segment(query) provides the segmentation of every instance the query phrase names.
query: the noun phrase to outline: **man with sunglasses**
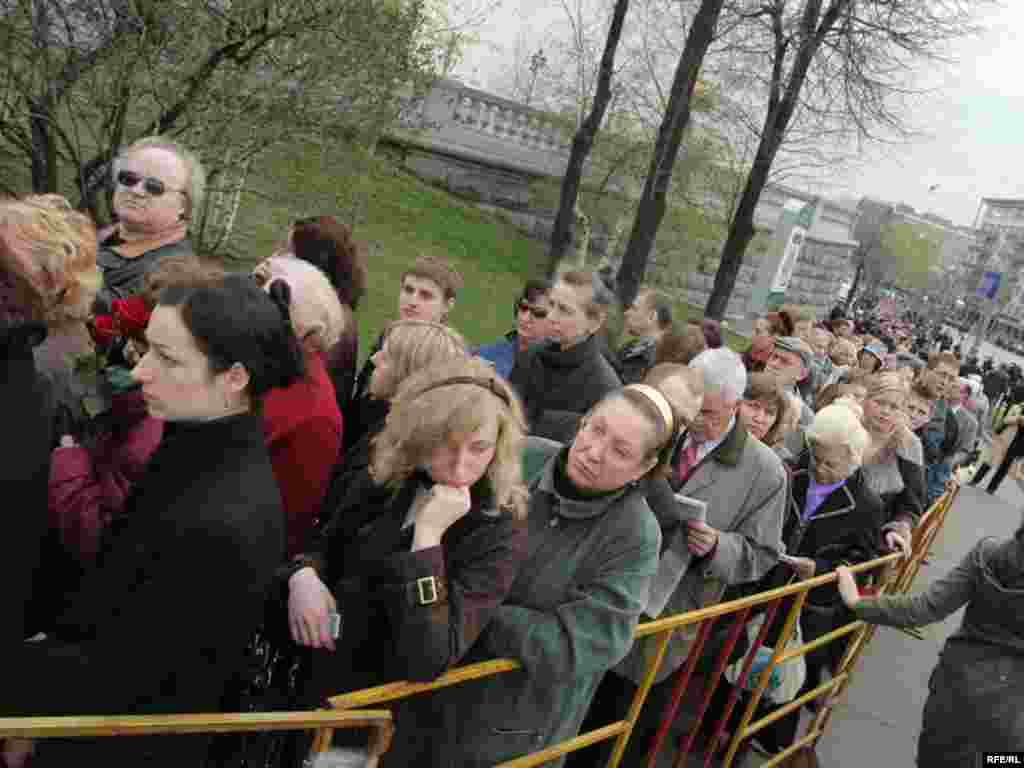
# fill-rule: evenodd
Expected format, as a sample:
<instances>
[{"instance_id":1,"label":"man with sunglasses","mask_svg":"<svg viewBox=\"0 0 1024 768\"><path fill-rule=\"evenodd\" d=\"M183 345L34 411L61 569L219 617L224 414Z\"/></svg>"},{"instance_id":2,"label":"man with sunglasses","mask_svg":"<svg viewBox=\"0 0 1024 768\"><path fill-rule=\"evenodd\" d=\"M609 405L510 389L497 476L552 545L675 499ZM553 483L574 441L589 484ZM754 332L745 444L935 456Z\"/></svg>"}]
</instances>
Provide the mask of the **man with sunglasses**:
<instances>
[{"instance_id":1,"label":"man with sunglasses","mask_svg":"<svg viewBox=\"0 0 1024 768\"><path fill-rule=\"evenodd\" d=\"M529 280L525 285L522 293L513 306L517 326L501 340L482 346L476 351L476 355L492 364L499 375L508 378L518 356L529 348L531 344L542 341L548 336L548 318L547 296L549 285L542 280Z\"/></svg>"},{"instance_id":2,"label":"man with sunglasses","mask_svg":"<svg viewBox=\"0 0 1024 768\"><path fill-rule=\"evenodd\" d=\"M657 345L672 325L672 307L668 298L650 289L642 289L637 295L634 301L624 312L625 329L633 338L624 345L618 352L615 366L624 384L636 383L641 381L654 364Z\"/></svg>"},{"instance_id":3,"label":"man with sunglasses","mask_svg":"<svg viewBox=\"0 0 1024 768\"><path fill-rule=\"evenodd\" d=\"M140 293L145 277L159 261L169 256L192 255L193 249L187 233L193 212L200 210L205 184L205 173L198 159L188 150L174 141L156 136L141 139L130 146L113 161L114 192L113 203L116 224L102 235L97 260L103 276L103 283L95 304L96 313L110 312L110 300Z\"/></svg>"}]
</instances>

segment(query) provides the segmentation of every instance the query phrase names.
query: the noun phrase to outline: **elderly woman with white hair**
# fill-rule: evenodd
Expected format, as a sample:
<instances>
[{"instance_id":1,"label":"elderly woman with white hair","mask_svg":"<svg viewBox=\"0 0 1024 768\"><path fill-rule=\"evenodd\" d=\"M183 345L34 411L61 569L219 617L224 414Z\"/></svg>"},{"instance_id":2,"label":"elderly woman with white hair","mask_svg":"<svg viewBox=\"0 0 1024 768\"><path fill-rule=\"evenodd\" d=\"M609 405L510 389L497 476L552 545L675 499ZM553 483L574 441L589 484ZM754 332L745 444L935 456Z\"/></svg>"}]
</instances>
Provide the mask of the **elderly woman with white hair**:
<instances>
[{"instance_id":1,"label":"elderly woman with white hair","mask_svg":"<svg viewBox=\"0 0 1024 768\"><path fill-rule=\"evenodd\" d=\"M332 468L340 453L343 425L333 384L327 371L324 356L337 342L344 329L344 315L337 295L325 274L307 262L284 256L274 256L263 261L254 269L253 278L281 304L288 306L292 325L302 345L306 363L307 375L286 388L271 390L263 400L263 415L267 444L287 516L288 555L294 555L302 551L327 489Z\"/></svg>"},{"instance_id":2,"label":"elderly woman with white hair","mask_svg":"<svg viewBox=\"0 0 1024 768\"><path fill-rule=\"evenodd\" d=\"M842 399L820 410L805 431L807 446L790 464L790 503L784 523L783 538L788 553L763 582L765 589L783 585L795 571L799 579L808 579L831 571L840 565L851 565L872 559L881 553L881 528L887 521L882 501L866 482L861 466L872 439L862 424L861 408L854 402ZM850 617L833 589L827 586L811 590L803 607L800 621L804 642L810 642L847 622ZM758 735L759 743L767 752L779 752L794 742L799 721L799 708L772 724ZM807 653L807 680L801 694L819 685L823 668L838 665L845 643L838 642ZM789 607L784 605L770 630L766 643L773 647Z\"/></svg>"}]
</instances>

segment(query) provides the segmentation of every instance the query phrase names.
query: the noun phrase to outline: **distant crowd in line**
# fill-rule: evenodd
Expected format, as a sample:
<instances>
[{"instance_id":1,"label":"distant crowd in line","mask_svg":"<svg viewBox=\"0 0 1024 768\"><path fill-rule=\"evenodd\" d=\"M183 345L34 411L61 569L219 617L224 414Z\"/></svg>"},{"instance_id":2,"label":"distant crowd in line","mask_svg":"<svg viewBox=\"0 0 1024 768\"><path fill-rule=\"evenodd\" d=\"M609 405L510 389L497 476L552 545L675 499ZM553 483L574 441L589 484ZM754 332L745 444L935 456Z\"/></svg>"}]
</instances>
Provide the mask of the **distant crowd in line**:
<instances>
[{"instance_id":1,"label":"distant crowd in line","mask_svg":"<svg viewBox=\"0 0 1024 768\"><path fill-rule=\"evenodd\" d=\"M283 232L279 246L247 274L233 274L193 253L187 231L204 197L205 175L196 155L167 138L149 137L127 147L112 163L114 225L101 229L57 195L0 201L0 344L4 364L0 410L6 448L0 481L12 502L3 537L0 716L233 711L265 701L297 708L321 707L328 696L397 680L430 680L459 664L496 657L517 658L524 668L396 703L396 736L385 765L488 766L544 748L625 716L653 651L652 638L633 640L637 622L684 612L909 548L913 528L959 466L1007 433L989 489L993 493L1024 448L1015 438L1021 409L1007 409L995 431L983 387L949 350L918 356L909 323L870 317L866 328L837 311L821 323L808 311L788 305L759 319L743 355L728 349L717 321L678 322L669 298L646 286L623 312L627 341L616 349L607 339L617 300L601 273L567 269L550 281L529 281L511 302L511 332L474 348L447 320L465 285L455 265L434 256L419 257L397 277L397 311L359 368L357 309L366 294L366 264L347 227L328 215L296 220ZM885 623L930 622L971 601L959 638L1015 648L1024 632L996 603L1019 599L1019 544L982 542L943 587L942 598L863 598L846 570L840 587L812 590L799 620L809 642L857 616ZM242 765L246 742L181 736L3 742L5 765ZM695 639L693 631L676 631L630 740L625 766L640 762ZM982 726L949 728L949 701L922 731L921 755L978 744ZM758 747L774 754L794 742L799 709L758 734ZM842 643L809 654L806 692L836 668ZM273 753L278 765L300 764L308 742L293 737ZM571 765L597 765L607 747L599 745L569 756ZM337 733L335 743L365 744L362 734ZM705 675L716 656L706 648L696 666Z\"/></svg>"}]
</instances>

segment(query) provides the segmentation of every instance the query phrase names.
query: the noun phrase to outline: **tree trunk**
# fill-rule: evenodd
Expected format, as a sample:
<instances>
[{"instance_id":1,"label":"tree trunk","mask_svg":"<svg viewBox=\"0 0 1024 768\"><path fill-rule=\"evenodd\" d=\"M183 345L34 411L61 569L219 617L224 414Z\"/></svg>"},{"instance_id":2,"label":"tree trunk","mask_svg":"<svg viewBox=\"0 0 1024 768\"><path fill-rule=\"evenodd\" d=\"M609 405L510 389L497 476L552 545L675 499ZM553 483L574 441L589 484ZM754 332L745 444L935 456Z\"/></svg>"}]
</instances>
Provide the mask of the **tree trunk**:
<instances>
[{"instance_id":1,"label":"tree trunk","mask_svg":"<svg viewBox=\"0 0 1024 768\"><path fill-rule=\"evenodd\" d=\"M633 301L643 281L660 224L663 218L674 165L690 118L690 103L700 68L707 50L712 41L724 0L703 0L690 26L684 48L677 65L666 112L661 124L631 232L623 257L617 280L619 298L625 307Z\"/></svg>"},{"instance_id":2,"label":"tree trunk","mask_svg":"<svg viewBox=\"0 0 1024 768\"><path fill-rule=\"evenodd\" d=\"M865 268L863 259L862 257L856 268L854 278L846 297L844 304L844 314L848 315L857 291L859 288Z\"/></svg>"},{"instance_id":3,"label":"tree trunk","mask_svg":"<svg viewBox=\"0 0 1024 768\"><path fill-rule=\"evenodd\" d=\"M590 152L612 96L611 83L616 52L620 40L625 17L629 6L629 0L616 0L615 6L600 65L598 81L591 109L574 136L565 175L562 182L559 205L550 242L548 275L552 277L572 244L576 204L582 179L583 167Z\"/></svg>"},{"instance_id":4,"label":"tree trunk","mask_svg":"<svg viewBox=\"0 0 1024 768\"><path fill-rule=\"evenodd\" d=\"M57 150L50 122L49 110L38 101L31 105L30 123L32 139L31 171L33 192L37 194L55 193L59 191L58 187L59 179L57 163Z\"/></svg>"},{"instance_id":5,"label":"tree trunk","mask_svg":"<svg viewBox=\"0 0 1024 768\"><path fill-rule=\"evenodd\" d=\"M705 310L705 316L718 320L723 319L736 281L745 251L754 234L754 213L777 153L785 137L810 66L825 37L849 6L849 0L833 0L819 23L817 23L823 0L806 0L800 24L799 47L795 53L788 81L783 83L782 69L786 54L787 39L784 35L781 20L775 25L777 35L768 108L756 155L721 253L720 265Z\"/></svg>"}]
</instances>

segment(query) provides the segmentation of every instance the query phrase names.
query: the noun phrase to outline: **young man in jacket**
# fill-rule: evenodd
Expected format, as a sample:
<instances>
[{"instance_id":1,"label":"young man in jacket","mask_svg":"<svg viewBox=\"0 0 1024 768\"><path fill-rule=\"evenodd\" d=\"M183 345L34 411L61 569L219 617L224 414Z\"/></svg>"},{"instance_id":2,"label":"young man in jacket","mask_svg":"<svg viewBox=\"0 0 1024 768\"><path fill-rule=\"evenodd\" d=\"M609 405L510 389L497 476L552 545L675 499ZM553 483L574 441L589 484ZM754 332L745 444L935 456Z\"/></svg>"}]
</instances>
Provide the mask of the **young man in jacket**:
<instances>
[{"instance_id":1,"label":"young man in jacket","mask_svg":"<svg viewBox=\"0 0 1024 768\"><path fill-rule=\"evenodd\" d=\"M633 338L617 352L616 368L624 384L639 383L654 364L657 345L672 325L672 309L669 300L664 296L650 289L643 289L637 295L634 301L624 312L624 317L626 330Z\"/></svg>"}]
</instances>

